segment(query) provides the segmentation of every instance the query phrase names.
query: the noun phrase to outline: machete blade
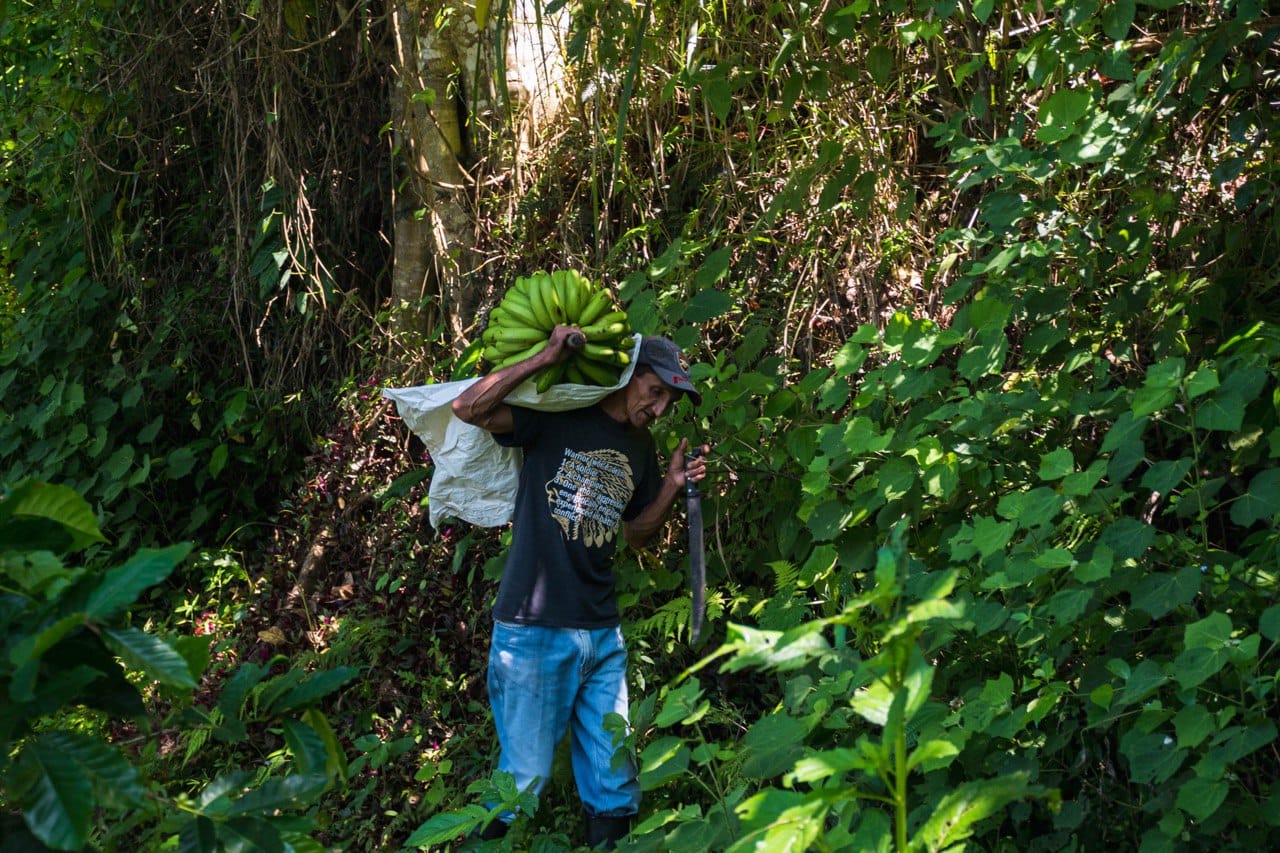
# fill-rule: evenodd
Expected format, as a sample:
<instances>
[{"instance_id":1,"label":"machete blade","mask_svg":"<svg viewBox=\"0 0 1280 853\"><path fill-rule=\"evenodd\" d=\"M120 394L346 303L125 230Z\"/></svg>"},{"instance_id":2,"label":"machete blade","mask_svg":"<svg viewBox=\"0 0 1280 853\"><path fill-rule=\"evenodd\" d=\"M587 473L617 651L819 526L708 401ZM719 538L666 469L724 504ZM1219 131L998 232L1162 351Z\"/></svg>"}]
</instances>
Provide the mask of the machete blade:
<instances>
[{"instance_id":1,"label":"machete blade","mask_svg":"<svg viewBox=\"0 0 1280 853\"><path fill-rule=\"evenodd\" d=\"M695 481L686 480L686 491L689 537L690 584L692 600L690 644L696 643L699 638L705 614L706 579L701 498ZM700 454L696 449L690 453L695 457Z\"/></svg>"}]
</instances>

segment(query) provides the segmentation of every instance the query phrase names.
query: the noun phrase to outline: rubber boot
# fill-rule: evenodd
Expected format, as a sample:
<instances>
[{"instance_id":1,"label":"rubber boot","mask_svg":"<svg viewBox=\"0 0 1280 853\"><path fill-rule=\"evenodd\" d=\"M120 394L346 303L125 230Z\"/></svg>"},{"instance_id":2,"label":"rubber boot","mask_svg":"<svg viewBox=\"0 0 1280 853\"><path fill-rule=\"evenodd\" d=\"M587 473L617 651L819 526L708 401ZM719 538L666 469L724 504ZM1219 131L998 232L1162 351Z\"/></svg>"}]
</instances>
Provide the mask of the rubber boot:
<instances>
[{"instance_id":1,"label":"rubber boot","mask_svg":"<svg viewBox=\"0 0 1280 853\"><path fill-rule=\"evenodd\" d=\"M611 850L615 849L617 841L625 837L631 829L631 816L623 816L615 817L586 815L586 834L588 846L594 850Z\"/></svg>"}]
</instances>

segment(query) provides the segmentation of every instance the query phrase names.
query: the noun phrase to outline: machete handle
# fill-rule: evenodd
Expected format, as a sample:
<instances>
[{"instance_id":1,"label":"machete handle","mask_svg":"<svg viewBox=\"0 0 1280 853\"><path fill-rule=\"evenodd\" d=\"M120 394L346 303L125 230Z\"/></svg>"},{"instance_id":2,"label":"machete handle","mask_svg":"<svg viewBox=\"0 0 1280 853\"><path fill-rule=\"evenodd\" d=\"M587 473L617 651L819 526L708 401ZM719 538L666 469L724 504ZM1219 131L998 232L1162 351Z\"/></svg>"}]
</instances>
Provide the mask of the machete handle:
<instances>
[{"instance_id":1,"label":"machete handle","mask_svg":"<svg viewBox=\"0 0 1280 853\"><path fill-rule=\"evenodd\" d=\"M690 479L686 478L685 493L687 497L694 497L698 496L698 490L697 483ZM686 468L689 460L696 459L703 455L703 451L701 447L693 447L686 451L685 457L686 461Z\"/></svg>"}]
</instances>

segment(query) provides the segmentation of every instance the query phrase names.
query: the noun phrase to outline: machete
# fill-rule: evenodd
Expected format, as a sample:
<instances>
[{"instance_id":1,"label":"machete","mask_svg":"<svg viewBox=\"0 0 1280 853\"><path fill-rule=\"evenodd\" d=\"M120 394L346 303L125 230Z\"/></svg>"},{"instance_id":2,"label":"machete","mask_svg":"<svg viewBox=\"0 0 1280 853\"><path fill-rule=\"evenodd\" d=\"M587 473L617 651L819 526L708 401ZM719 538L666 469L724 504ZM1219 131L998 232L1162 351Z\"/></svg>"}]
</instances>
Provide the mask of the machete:
<instances>
[{"instance_id":1,"label":"machete","mask_svg":"<svg viewBox=\"0 0 1280 853\"><path fill-rule=\"evenodd\" d=\"M686 477L685 490L687 505L689 536L690 585L692 599L690 644L696 643L700 635L705 611L705 562L701 498L696 482ZM688 451L687 459L696 459L702 454L701 448L693 448Z\"/></svg>"}]
</instances>

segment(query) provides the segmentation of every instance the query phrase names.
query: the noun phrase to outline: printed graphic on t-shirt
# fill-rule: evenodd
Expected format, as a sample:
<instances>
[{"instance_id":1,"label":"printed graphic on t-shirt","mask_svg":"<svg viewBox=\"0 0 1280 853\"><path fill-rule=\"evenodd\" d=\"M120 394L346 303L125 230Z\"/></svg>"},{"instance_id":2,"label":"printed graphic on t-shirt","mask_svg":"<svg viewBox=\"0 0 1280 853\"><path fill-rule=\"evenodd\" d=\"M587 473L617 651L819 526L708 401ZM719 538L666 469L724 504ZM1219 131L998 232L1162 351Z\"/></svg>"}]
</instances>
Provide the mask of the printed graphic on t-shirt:
<instances>
[{"instance_id":1,"label":"printed graphic on t-shirt","mask_svg":"<svg viewBox=\"0 0 1280 853\"><path fill-rule=\"evenodd\" d=\"M613 539L621 516L634 491L633 473L627 456L619 451L607 449L581 452L566 448L564 457L555 476L545 487L551 514L570 540L580 539L588 546L597 547Z\"/></svg>"}]
</instances>

